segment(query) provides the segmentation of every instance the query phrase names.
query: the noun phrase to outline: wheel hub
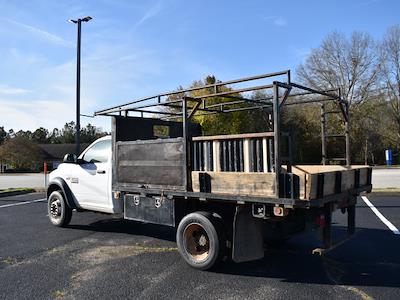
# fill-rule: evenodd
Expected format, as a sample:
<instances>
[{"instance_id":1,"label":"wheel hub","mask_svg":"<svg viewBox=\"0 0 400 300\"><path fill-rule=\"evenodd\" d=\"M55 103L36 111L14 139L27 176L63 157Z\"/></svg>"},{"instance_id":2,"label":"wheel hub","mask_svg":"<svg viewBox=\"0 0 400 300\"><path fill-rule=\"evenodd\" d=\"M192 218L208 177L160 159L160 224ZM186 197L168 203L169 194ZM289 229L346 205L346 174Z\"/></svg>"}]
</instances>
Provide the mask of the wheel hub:
<instances>
[{"instance_id":1,"label":"wheel hub","mask_svg":"<svg viewBox=\"0 0 400 300\"><path fill-rule=\"evenodd\" d=\"M50 212L52 217L55 218L59 218L57 217L61 216L61 204L60 200L56 199L57 200L52 201L50 205Z\"/></svg>"},{"instance_id":2,"label":"wheel hub","mask_svg":"<svg viewBox=\"0 0 400 300\"><path fill-rule=\"evenodd\" d=\"M210 245L209 239L207 234L203 227L199 224L194 223L187 226L184 232L184 244L186 252L195 260L199 262L207 259L209 255Z\"/></svg>"},{"instance_id":3,"label":"wheel hub","mask_svg":"<svg viewBox=\"0 0 400 300\"><path fill-rule=\"evenodd\" d=\"M198 243L199 245L204 247L205 245L206 247L207 239L205 235L201 235L198 241Z\"/></svg>"}]
</instances>

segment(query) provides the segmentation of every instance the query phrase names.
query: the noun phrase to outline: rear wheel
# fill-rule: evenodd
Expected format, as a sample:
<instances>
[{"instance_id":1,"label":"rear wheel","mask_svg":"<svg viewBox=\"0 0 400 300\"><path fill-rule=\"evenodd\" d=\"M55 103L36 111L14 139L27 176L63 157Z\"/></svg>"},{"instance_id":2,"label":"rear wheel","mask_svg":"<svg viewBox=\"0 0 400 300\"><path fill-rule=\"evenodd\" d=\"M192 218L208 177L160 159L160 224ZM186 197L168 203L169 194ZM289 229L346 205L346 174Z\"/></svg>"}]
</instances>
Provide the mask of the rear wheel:
<instances>
[{"instance_id":1,"label":"rear wheel","mask_svg":"<svg viewBox=\"0 0 400 300\"><path fill-rule=\"evenodd\" d=\"M61 227L67 226L70 222L72 217L72 210L67 204L61 192L59 191L55 191L50 194L50 195L48 199L48 215L50 220L52 224L56 226Z\"/></svg>"},{"instance_id":2,"label":"rear wheel","mask_svg":"<svg viewBox=\"0 0 400 300\"><path fill-rule=\"evenodd\" d=\"M225 251L226 240L221 220L214 217L211 213L205 212L195 212L184 217L179 224L177 232L177 243L180 254L189 265L197 269L205 270L210 268L217 264L221 259Z\"/></svg>"}]
</instances>

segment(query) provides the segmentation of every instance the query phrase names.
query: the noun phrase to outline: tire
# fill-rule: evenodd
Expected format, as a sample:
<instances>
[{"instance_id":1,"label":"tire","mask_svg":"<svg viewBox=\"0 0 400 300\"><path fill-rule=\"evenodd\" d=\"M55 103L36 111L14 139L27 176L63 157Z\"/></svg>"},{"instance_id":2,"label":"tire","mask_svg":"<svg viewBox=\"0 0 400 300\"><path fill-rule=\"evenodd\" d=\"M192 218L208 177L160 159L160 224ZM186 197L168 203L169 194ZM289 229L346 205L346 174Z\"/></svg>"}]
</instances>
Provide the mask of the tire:
<instances>
[{"instance_id":1,"label":"tire","mask_svg":"<svg viewBox=\"0 0 400 300\"><path fill-rule=\"evenodd\" d=\"M185 261L192 267L196 269L205 270L209 269L218 264L225 253L226 239L221 218L214 217L211 213L205 212L194 212L196 213L191 213L184 217L179 224L177 231L177 243L179 252Z\"/></svg>"},{"instance_id":2,"label":"tire","mask_svg":"<svg viewBox=\"0 0 400 300\"><path fill-rule=\"evenodd\" d=\"M48 201L48 215L50 220L52 224L59 227L63 227L67 226L70 222L72 217L72 210L67 204L64 197L60 191L55 191L50 194Z\"/></svg>"}]
</instances>

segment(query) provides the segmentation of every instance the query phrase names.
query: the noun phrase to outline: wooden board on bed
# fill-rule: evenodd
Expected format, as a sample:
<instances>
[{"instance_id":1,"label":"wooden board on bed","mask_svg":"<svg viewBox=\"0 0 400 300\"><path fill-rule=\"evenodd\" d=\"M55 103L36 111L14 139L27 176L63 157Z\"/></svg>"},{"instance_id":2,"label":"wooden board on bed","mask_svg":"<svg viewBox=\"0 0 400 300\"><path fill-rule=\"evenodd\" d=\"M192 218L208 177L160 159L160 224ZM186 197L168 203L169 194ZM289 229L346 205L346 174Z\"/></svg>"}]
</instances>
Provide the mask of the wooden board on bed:
<instances>
[{"instance_id":1,"label":"wooden board on bed","mask_svg":"<svg viewBox=\"0 0 400 300\"><path fill-rule=\"evenodd\" d=\"M200 175L201 173L209 175L211 193L222 194L242 195L257 196L275 196L275 173L270 173L254 172L250 173L238 172L208 172L192 171L192 187L194 192L200 192Z\"/></svg>"}]
</instances>

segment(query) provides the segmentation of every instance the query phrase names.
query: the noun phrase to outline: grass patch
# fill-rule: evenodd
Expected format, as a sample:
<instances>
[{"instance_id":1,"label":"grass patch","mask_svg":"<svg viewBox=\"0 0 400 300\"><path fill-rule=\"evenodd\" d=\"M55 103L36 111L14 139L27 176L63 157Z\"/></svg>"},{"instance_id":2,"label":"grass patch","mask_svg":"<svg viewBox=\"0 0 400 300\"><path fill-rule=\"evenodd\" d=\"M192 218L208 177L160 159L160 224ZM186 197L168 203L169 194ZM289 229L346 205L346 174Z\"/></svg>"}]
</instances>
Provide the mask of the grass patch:
<instances>
[{"instance_id":1,"label":"grass patch","mask_svg":"<svg viewBox=\"0 0 400 300\"><path fill-rule=\"evenodd\" d=\"M11 193L15 192L22 193L33 193L38 191L36 189L28 188L10 188L8 189L0 189L0 195L4 193Z\"/></svg>"},{"instance_id":2,"label":"grass patch","mask_svg":"<svg viewBox=\"0 0 400 300\"><path fill-rule=\"evenodd\" d=\"M35 189L31 188L9 188L5 189L0 189L0 193L13 192L27 192L27 193L31 192L35 192Z\"/></svg>"},{"instance_id":3,"label":"grass patch","mask_svg":"<svg viewBox=\"0 0 400 300\"><path fill-rule=\"evenodd\" d=\"M3 263L9 265L13 265L17 263L17 259L12 257L8 257L0 261Z\"/></svg>"},{"instance_id":4,"label":"grass patch","mask_svg":"<svg viewBox=\"0 0 400 300\"><path fill-rule=\"evenodd\" d=\"M64 298L66 296L66 292L60 290L56 290L53 294L54 297L57 298Z\"/></svg>"}]
</instances>

